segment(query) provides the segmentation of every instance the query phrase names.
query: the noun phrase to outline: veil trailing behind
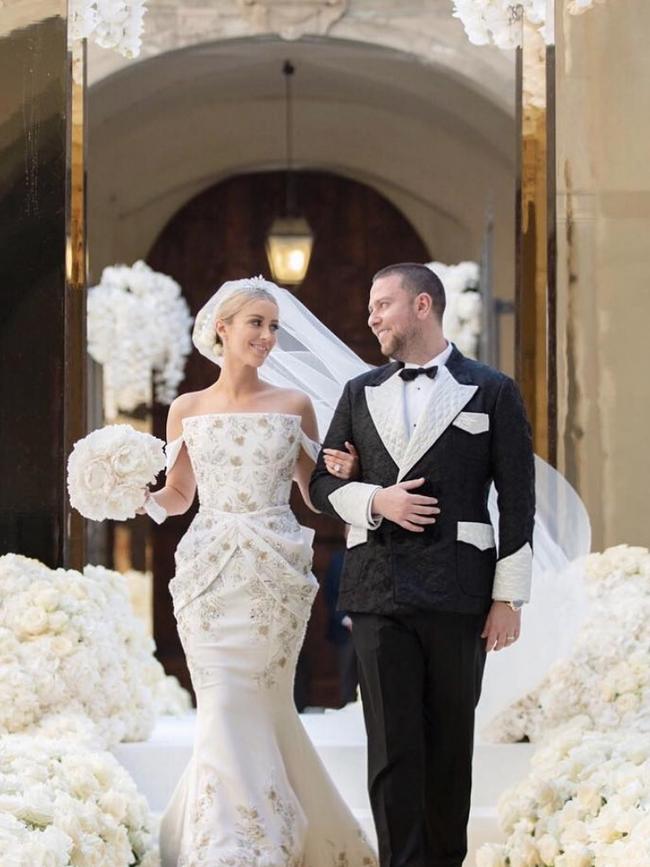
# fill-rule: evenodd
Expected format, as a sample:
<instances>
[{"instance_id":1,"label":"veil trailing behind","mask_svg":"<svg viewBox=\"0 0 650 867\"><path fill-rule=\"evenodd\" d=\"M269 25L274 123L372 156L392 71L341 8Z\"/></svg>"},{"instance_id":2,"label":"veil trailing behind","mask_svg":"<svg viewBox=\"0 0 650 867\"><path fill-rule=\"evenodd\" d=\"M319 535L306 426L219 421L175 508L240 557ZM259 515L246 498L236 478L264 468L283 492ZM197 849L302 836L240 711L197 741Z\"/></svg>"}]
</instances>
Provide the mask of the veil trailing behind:
<instances>
[{"instance_id":1,"label":"veil trailing behind","mask_svg":"<svg viewBox=\"0 0 650 867\"><path fill-rule=\"evenodd\" d=\"M568 653L586 612L587 602L582 579L582 562L591 547L591 527L586 509L577 493L560 473L539 457L535 455L536 489L536 512L533 545L533 577L532 604L524 607L522 635L518 642L505 653L493 654L484 676L482 696L477 715L479 728L496 714L537 685L553 662ZM220 365L220 357L214 350L216 311L227 297L250 285L262 288L272 295L278 305L280 326L277 335L277 344L260 370L261 377L274 386L299 389L309 396L314 406L321 435L327 430L346 381L372 369L322 323L290 292L261 277L225 282L198 313L192 338L200 353ZM498 544L498 514L495 489L492 485L489 500L489 509Z\"/></svg>"}]
</instances>

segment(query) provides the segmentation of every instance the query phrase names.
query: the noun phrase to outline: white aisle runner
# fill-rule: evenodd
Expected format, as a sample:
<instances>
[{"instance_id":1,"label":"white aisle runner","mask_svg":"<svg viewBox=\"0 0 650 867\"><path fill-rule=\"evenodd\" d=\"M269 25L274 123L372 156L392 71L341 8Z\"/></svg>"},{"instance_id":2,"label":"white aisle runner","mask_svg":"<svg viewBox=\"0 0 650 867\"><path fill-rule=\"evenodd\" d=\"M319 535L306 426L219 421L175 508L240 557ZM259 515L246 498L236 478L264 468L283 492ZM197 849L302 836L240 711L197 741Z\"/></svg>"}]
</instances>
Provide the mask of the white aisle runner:
<instances>
[{"instance_id":1,"label":"white aisle runner","mask_svg":"<svg viewBox=\"0 0 650 867\"><path fill-rule=\"evenodd\" d=\"M322 760L347 803L374 840L374 833L366 788L366 745L361 706L358 702L338 711L300 715L303 723ZM192 712L180 717L164 717L160 719L150 739L146 742L117 745L114 752L119 761L125 766L149 801L151 809L156 813L162 812L191 754L195 716ZM475 751L473 796L469 830L470 850L465 865L473 867L475 850L485 842L494 842L504 839L496 824L496 803L503 790L526 775L533 746L528 744L487 744L478 742Z\"/></svg>"}]
</instances>

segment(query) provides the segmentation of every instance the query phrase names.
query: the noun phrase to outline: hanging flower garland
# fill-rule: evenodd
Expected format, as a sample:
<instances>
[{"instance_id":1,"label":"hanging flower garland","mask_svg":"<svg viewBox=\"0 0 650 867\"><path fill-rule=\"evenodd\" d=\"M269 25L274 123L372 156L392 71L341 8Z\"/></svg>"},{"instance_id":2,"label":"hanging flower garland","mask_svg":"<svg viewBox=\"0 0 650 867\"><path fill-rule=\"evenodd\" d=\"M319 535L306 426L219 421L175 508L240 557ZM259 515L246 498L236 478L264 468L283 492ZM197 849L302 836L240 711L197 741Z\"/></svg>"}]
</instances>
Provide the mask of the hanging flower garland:
<instances>
[{"instance_id":1,"label":"hanging flower garland","mask_svg":"<svg viewBox=\"0 0 650 867\"><path fill-rule=\"evenodd\" d=\"M154 271L140 260L131 267L119 266L105 268L99 285L88 291L88 351L93 359L103 365L105 408L107 419L113 419L119 411L132 412L138 405L151 403L151 379L154 378L156 399L163 404L171 403L183 378L186 358L191 350L190 328L192 321L187 303L181 294L180 286L170 277Z\"/></svg>"},{"instance_id":2,"label":"hanging flower garland","mask_svg":"<svg viewBox=\"0 0 650 867\"><path fill-rule=\"evenodd\" d=\"M502 49L512 49L521 45L524 24L538 31L545 38L547 6L547 0L521 0L517 3L510 0L452 0L454 9L453 16L461 20L470 42L476 45L484 45L493 44ZM581 14L597 3L601 3L605 0L568 0L567 7L569 14Z\"/></svg>"},{"instance_id":3,"label":"hanging flower garland","mask_svg":"<svg viewBox=\"0 0 650 867\"><path fill-rule=\"evenodd\" d=\"M91 39L100 47L114 50L125 57L132 59L139 56L142 42L141 37L144 28L143 21L147 10L145 0L70 0L69 13L71 37L76 40Z\"/></svg>"},{"instance_id":4,"label":"hanging flower garland","mask_svg":"<svg viewBox=\"0 0 650 867\"><path fill-rule=\"evenodd\" d=\"M443 328L445 336L464 354L477 359L479 346L479 339L482 328L482 300L479 290L479 267L477 263L468 261L453 265L448 265L438 262L427 263L427 267L435 273L441 280L445 289L446 299L446 307L443 319Z\"/></svg>"}]
</instances>

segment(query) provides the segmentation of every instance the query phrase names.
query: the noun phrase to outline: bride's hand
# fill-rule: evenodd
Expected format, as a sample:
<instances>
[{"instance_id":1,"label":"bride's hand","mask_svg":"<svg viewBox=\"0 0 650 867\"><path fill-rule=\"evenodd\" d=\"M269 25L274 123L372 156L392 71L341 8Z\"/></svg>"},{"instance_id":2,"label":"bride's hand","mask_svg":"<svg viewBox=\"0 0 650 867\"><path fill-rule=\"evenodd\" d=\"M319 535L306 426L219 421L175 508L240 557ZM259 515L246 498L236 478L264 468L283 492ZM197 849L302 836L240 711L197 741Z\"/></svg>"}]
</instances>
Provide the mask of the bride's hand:
<instances>
[{"instance_id":1,"label":"bride's hand","mask_svg":"<svg viewBox=\"0 0 650 867\"><path fill-rule=\"evenodd\" d=\"M145 504L150 495L150 492L148 488L146 488L144 494L143 502L142 506L136 509L135 515L146 515L147 513L144 507Z\"/></svg>"},{"instance_id":2,"label":"bride's hand","mask_svg":"<svg viewBox=\"0 0 650 867\"><path fill-rule=\"evenodd\" d=\"M329 448L323 449L324 461L328 472L338 478L344 480L356 480L359 476L359 460L358 453L353 444L346 441L345 445L347 452Z\"/></svg>"}]
</instances>

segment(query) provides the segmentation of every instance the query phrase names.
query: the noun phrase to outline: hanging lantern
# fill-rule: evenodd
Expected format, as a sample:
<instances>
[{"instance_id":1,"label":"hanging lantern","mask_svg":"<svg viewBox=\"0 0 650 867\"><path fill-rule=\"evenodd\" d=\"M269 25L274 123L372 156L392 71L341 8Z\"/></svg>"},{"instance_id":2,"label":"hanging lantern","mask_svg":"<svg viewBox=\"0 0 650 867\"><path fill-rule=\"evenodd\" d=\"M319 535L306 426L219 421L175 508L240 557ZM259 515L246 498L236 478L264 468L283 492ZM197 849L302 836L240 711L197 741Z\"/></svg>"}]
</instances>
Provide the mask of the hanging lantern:
<instances>
[{"instance_id":1,"label":"hanging lantern","mask_svg":"<svg viewBox=\"0 0 650 867\"><path fill-rule=\"evenodd\" d=\"M306 219L300 217L294 218L275 218L267 239L266 250L273 278L277 282L282 284L297 285L303 281L309 265L313 244L313 235Z\"/></svg>"},{"instance_id":2,"label":"hanging lantern","mask_svg":"<svg viewBox=\"0 0 650 867\"><path fill-rule=\"evenodd\" d=\"M294 179L292 160L292 147L293 141L291 77L296 70L290 61L285 61L282 71L285 77L286 152L285 203L285 216L275 218L268 233L266 244L266 252L273 278L278 284L297 285L303 282L308 269L313 247L314 237L306 218L295 214Z\"/></svg>"}]
</instances>

